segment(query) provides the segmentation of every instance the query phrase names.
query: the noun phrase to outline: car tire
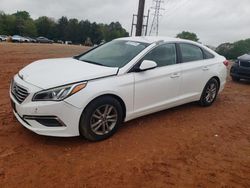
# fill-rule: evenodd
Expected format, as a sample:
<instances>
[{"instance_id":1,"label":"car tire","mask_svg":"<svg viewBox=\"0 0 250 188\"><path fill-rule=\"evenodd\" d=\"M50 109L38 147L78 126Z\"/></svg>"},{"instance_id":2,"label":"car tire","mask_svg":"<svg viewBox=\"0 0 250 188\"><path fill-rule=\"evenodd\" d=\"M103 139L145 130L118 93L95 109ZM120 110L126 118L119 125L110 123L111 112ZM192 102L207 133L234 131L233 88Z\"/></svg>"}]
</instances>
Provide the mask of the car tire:
<instances>
[{"instance_id":1,"label":"car tire","mask_svg":"<svg viewBox=\"0 0 250 188\"><path fill-rule=\"evenodd\" d=\"M217 97L219 89L219 85L218 81L214 78L213 78L209 80L204 88L200 99L199 102L200 105L205 107L210 106L213 104Z\"/></svg>"},{"instance_id":2,"label":"car tire","mask_svg":"<svg viewBox=\"0 0 250 188\"><path fill-rule=\"evenodd\" d=\"M100 97L91 102L85 109L83 112L81 116L79 128L80 135L81 135L90 141L100 141L106 139L110 137L117 131L121 124L123 120L123 111L121 105L118 100L110 96L103 96L105 97Z\"/></svg>"},{"instance_id":3,"label":"car tire","mask_svg":"<svg viewBox=\"0 0 250 188\"><path fill-rule=\"evenodd\" d=\"M239 82L240 80L240 78L238 77L232 76L232 80L236 82Z\"/></svg>"}]
</instances>

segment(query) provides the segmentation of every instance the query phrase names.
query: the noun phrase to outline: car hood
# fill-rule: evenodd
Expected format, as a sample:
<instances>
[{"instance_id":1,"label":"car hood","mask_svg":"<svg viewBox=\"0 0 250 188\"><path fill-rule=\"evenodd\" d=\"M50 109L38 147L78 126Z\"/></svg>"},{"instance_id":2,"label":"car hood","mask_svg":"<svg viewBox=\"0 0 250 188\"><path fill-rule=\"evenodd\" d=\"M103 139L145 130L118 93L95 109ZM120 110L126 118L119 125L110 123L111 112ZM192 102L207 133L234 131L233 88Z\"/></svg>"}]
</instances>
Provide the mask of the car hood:
<instances>
[{"instance_id":1,"label":"car hood","mask_svg":"<svg viewBox=\"0 0 250 188\"><path fill-rule=\"evenodd\" d=\"M250 61L250 54L245 54L239 57L238 56L238 60L243 61Z\"/></svg>"},{"instance_id":2,"label":"car hood","mask_svg":"<svg viewBox=\"0 0 250 188\"><path fill-rule=\"evenodd\" d=\"M72 58L60 58L56 59L50 59L40 60L32 63L24 68L19 72L19 76L25 81L31 84L39 87L43 89L47 89L76 82L85 81L98 78L107 76L116 75L118 71L118 68L114 68L108 67L92 64L85 62Z\"/></svg>"}]
</instances>

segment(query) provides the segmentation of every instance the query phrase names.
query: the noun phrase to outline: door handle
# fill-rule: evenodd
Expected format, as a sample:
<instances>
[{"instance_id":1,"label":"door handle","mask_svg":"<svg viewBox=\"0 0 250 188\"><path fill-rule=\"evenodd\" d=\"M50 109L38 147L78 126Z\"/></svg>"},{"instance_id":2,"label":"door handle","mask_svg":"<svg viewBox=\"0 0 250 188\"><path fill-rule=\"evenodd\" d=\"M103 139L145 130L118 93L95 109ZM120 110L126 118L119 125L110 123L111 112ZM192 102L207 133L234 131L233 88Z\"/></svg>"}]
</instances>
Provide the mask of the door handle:
<instances>
[{"instance_id":1,"label":"door handle","mask_svg":"<svg viewBox=\"0 0 250 188\"><path fill-rule=\"evenodd\" d=\"M176 78L180 77L180 73L173 73L171 76L171 78Z\"/></svg>"},{"instance_id":2,"label":"door handle","mask_svg":"<svg viewBox=\"0 0 250 188\"><path fill-rule=\"evenodd\" d=\"M210 70L209 69L209 67L207 66L205 66L201 69L204 71Z\"/></svg>"}]
</instances>

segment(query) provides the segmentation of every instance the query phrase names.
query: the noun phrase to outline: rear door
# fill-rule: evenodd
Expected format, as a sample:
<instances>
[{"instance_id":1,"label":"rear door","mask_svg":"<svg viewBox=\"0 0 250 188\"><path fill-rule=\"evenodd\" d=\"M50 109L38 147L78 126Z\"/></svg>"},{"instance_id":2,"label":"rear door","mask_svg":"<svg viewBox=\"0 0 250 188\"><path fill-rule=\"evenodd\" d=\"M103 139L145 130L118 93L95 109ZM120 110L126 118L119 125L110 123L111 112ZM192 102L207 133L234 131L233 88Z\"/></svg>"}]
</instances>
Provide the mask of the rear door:
<instances>
[{"instance_id":1,"label":"rear door","mask_svg":"<svg viewBox=\"0 0 250 188\"><path fill-rule=\"evenodd\" d=\"M190 101L195 100L200 97L202 91L205 86L205 84L209 71L210 67L207 63L208 60L206 59L202 49L198 46L188 43L178 43L178 48L180 53L181 59L181 68L182 80L180 94L181 98L187 100L186 102Z\"/></svg>"}]
</instances>

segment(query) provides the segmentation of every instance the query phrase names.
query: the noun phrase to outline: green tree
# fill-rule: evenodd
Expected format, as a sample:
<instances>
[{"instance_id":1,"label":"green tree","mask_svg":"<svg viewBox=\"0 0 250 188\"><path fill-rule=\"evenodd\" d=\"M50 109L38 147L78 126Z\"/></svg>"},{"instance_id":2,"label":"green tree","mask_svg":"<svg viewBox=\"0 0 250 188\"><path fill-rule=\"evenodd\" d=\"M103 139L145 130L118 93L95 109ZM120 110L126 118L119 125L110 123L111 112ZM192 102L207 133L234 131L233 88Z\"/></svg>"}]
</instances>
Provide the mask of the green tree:
<instances>
[{"instance_id":1,"label":"green tree","mask_svg":"<svg viewBox=\"0 0 250 188\"><path fill-rule=\"evenodd\" d=\"M37 29L35 24L33 20L29 20L25 21L23 30L22 32L24 36L36 37L37 35Z\"/></svg>"},{"instance_id":2,"label":"green tree","mask_svg":"<svg viewBox=\"0 0 250 188\"><path fill-rule=\"evenodd\" d=\"M57 37L57 35L56 22L52 19L45 16L41 17L39 17L36 21L35 19L35 23L37 30L37 32L38 36L42 36L47 37L51 39L56 39Z\"/></svg>"},{"instance_id":3,"label":"green tree","mask_svg":"<svg viewBox=\"0 0 250 188\"><path fill-rule=\"evenodd\" d=\"M190 32L186 31L182 31L181 33L177 34L176 38L177 37L178 38L191 40L196 42L200 40L199 39L195 33Z\"/></svg>"},{"instance_id":4,"label":"green tree","mask_svg":"<svg viewBox=\"0 0 250 188\"><path fill-rule=\"evenodd\" d=\"M250 53L250 37L249 39L243 40L238 41L234 43L225 43L218 46L216 50L219 54L224 56L228 59L236 59L240 56L247 53Z\"/></svg>"},{"instance_id":5,"label":"green tree","mask_svg":"<svg viewBox=\"0 0 250 188\"><path fill-rule=\"evenodd\" d=\"M69 41L72 41L74 43L78 43L80 36L80 29L79 24L77 19L70 19L68 22L68 23L65 29L65 39Z\"/></svg>"},{"instance_id":6,"label":"green tree","mask_svg":"<svg viewBox=\"0 0 250 188\"><path fill-rule=\"evenodd\" d=\"M33 20L30 16L28 12L24 11L18 11L11 16L14 16L15 18L15 33L24 36L35 36L37 32L36 29L36 27Z\"/></svg>"},{"instance_id":7,"label":"green tree","mask_svg":"<svg viewBox=\"0 0 250 188\"><path fill-rule=\"evenodd\" d=\"M12 35L16 34L16 30L15 32L16 26L16 17L12 15L7 15L3 13L1 13L0 16L0 34L11 35Z\"/></svg>"},{"instance_id":8,"label":"green tree","mask_svg":"<svg viewBox=\"0 0 250 188\"><path fill-rule=\"evenodd\" d=\"M106 41L110 41L116 38L122 37L126 37L130 35L129 34L124 28L123 29L120 23L118 22L113 22L108 25L104 24L106 25L101 24L101 30L103 34L105 42Z\"/></svg>"},{"instance_id":9,"label":"green tree","mask_svg":"<svg viewBox=\"0 0 250 188\"><path fill-rule=\"evenodd\" d=\"M224 56L228 58L230 57L230 50L234 47L233 44L229 43L222 43L224 44L220 44L216 49L216 52L219 53L219 54Z\"/></svg>"},{"instance_id":10,"label":"green tree","mask_svg":"<svg viewBox=\"0 0 250 188\"><path fill-rule=\"evenodd\" d=\"M90 32L90 36L89 36L91 40L94 44L100 44L103 38L103 32L102 34L100 26L96 23L94 23L96 22L92 23Z\"/></svg>"},{"instance_id":11,"label":"green tree","mask_svg":"<svg viewBox=\"0 0 250 188\"><path fill-rule=\"evenodd\" d=\"M26 20L31 19L30 16L30 14L26 11L18 11L12 15L16 16L16 18Z\"/></svg>"},{"instance_id":12,"label":"green tree","mask_svg":"<svg viewBox=\"0 0 250 188\"><path fill-rule=\"evenodd\" d=\"M4 16L4 12L0 11L0 33L3 33L3 35L5 31L4 30L4 18L3 20Z\"/></svg>"},{"instance_id":13,"label":"green tree","mask_svg":"<svg viewBox=\"0 0 250 188\"><path fill-rule=\"evenodd\" d=\"M67 40L66 37L66 32L68 31L66 31L68 23L69 22L67 17L63 16L58 20L57 27L57 31L58 35L57 36L59 39L64 41Z\"/></svg>"}]
</instances>

